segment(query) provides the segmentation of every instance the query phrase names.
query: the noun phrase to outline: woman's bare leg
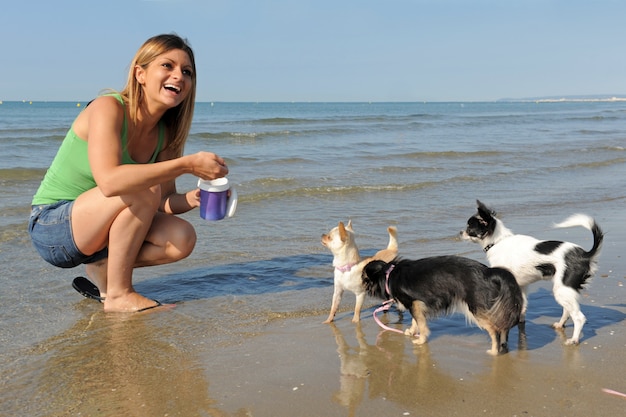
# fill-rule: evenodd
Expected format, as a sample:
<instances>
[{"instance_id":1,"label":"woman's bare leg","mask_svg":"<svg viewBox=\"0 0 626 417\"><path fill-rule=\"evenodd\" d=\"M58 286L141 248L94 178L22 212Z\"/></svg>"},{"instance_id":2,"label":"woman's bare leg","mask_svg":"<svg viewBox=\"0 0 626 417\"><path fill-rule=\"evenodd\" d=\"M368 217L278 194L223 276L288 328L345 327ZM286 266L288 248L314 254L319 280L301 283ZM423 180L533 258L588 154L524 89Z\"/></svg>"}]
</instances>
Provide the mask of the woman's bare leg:
<instances>
[{"instance_id":1,"label":"woman's bare leg","mask_svg":"<svg viewBox=\"0 0 626 417\"><path fill-rule=\"evenodd\" d=\"M120 211L113 221L109 230L107 281L107 296L104 303L104 311L131 311L152 306L155 302L146 298L135 292L132 283L132 273L140 250L151 226L154 217L157 211L160 200L160 189L158 188L138 193L130 198L124 195L121 199L127 203L127 207Z\"/></svg>"},{"instance_id":2,"label":"woman's bare leg","mask_svg":"<svg viewBox=\"0 0 626 417\"><path fill-rule=\"evenodd\" d=\"M190 255L194 248L196 243L196 234L192 225L188 222L176 216L157 212L142 246L136 260L135 267L141 267L159 265L171 263L185 258Z\"/></svg>"},{"instance_id":3,"label":"woman's bare leg","mask_svg":"<svg viewBox=\"0 0 626 417\"><path fill-rule=\"evenodd\" d=\"M106 296L104 307L105 311L133 311L153 306L155 302L135 292L132 283L132 272L134 267L163 264L176 261L189 255L195 244L196 237L192 226L187 222L174 216L157 212L160 201L160 186L128 196L106 198L98 189L91 190L80 196L75 202L72 214L72 222L74 237L79 250L87 255L108 246L109 254L108 260L88 266L87 272Z\"/></svg>"},{"instance_id":4,"label":"woman's bare leg","mask_svg":"<svg viewBox=\"0 0 626 417\"><path fill-rule=\"evenodd\" d=\"M156 213L150 230L136 260L135 267L153 266L175 262L189 256L196 244L196 235L193 226L186 221L175 216L160 213ZM100 296L105 298L107 289L107 279L108 259L103 259L86 265L87 276L93 281L100 291Z\"/></svg>"},{"instance_id":5,"label":"woman's bare leg","mask_svg":"<svg viewBox=\"0 0 626 417\"><path fill-rule=\"evenodd\" d=\"M100 297L106 298L107 276L108 259L103 259L86 265L85 268L87 276L91 279L98 288L100 293Z\"/></svg>"}]
</instances>

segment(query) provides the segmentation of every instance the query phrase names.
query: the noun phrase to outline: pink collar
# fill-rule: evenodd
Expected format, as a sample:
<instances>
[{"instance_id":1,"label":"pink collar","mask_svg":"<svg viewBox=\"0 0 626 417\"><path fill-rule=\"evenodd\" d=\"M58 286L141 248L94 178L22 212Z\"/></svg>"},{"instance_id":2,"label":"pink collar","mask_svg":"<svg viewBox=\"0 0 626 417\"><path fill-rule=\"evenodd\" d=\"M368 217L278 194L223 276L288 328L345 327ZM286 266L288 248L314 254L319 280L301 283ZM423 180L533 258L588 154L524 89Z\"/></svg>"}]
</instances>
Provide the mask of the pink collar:
<instances>
[{"instance_id":1,"label":"pink collar","mask_svg":"<svg viewBox=\"0 0 626 417\"><path fill-rule=\"evenodd\" d=\"M355 263L350 263L345 265L336 267L334 268L341 272L349 272L352 268L352 267L356 265Z\"/></svg>"}]
</instances>

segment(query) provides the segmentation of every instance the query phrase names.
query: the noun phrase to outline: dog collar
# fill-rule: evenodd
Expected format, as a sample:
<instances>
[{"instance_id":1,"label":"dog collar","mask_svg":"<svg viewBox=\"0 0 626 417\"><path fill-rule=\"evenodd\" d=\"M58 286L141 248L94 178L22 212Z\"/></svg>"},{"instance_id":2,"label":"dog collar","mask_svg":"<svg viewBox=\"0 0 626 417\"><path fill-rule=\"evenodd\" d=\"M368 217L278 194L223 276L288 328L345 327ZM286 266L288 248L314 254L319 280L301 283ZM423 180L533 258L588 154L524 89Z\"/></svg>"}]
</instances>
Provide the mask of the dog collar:
<instances>
[{"instance_id":1,"label":"dog collar","mask_svg":"<svg viewBox=\"0 0 626 417\"><path fill-rule=\"evenodd\" d=\"M351 270L353 266L357 265L353 263L350 263L346 265L334 267L341 272L347 272Z\"/></svg>"},{"instance_id":2,"label":"dog collar","mask_svg":"<svg viewBox=\"0 0 626 417\"><path fill-rule=\"evenodd\" d=\"M494 245L495 244L492 244L488 245L483 249L485 251L483 252L488 252Z\"/></svg>"}]
</instances>

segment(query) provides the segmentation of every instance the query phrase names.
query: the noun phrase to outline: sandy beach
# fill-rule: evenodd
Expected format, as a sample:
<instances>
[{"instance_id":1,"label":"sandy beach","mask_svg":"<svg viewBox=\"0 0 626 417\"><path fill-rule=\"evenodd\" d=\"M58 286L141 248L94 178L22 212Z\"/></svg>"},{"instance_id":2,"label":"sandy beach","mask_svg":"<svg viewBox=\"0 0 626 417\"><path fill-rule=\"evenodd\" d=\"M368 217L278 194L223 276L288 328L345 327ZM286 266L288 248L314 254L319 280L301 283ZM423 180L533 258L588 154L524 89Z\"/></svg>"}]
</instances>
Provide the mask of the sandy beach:
<instances>
[{"instance_id":1,"label":"sandy beach","mask_svg":"<svg viewBox=\"0 0 626 417\"><path fill-rule=\"evenodd\" d=\"M623 356L626 342L625 264L620 252L624 242L624 227L618 222L607 224L608 235L596 279L581 301L588 319L580 346L564 346L565 335L549 327L561 313L552 299L549 283L537 283L531 292L525 339L516 328L511 331L510 353L493 358L486 353L490 340L485 332L465 325L463 317L452 316L431 321L432 337L426 346L414 346L406 336L380 330L371 315L378 302L369 299L360 324L350 322L353 297L347 294L335 324L322 324L327 312L313 302L303 301L301 291L285 291L261 305L251 305L255 300L244 297L183 302L170 312L138 315L106 315L93 300L76 301L74 326L32 348L22 369L17 362L6 394L17 396L12 410L20 409L20 415L127 416L373 416L560 416L621 415L626 399L603 391L607 389L625 392ZM380 318L400 328L398 312L391 311ZM310 300L327 295L330 303L331 287L312 290ZM235 310L246 318L235 323L228 320ZM27 399L21 393L25 388L33 395Z\"/></svg>"}]
</instances>

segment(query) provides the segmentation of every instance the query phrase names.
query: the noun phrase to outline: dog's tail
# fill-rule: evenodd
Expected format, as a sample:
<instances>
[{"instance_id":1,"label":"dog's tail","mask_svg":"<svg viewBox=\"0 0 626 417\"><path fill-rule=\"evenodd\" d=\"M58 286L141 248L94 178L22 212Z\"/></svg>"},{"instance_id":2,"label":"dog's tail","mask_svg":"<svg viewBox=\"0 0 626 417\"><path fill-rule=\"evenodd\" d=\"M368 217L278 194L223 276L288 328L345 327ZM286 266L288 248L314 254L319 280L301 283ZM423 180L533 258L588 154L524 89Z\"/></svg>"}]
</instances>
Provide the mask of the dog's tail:
<instances>
[{"instance_id":1,"label":"dog's tail","mask_svg":"<svg viewBox=\"0 0 626 417\"><path fill-rule=\"evenodd\" d=\"M397 232L397 228L394 226L388 226L387 230L389 234L389 240L387 248L387 250L395 251L397 252L398 251Z\"/></svg>"},{"instance_id":2,"label":"dog's tail","mask_svg":"<svg viewBox=\"0 0 626 417\"><path fill-rule=\"evenodd\" d=\"M386 262L390 262L395 259L398 255L397 227L393 226L388 226L387 230L389 234L389 240L387 248L379 251L369 260L382 260Z\"/></svg>"},{"instance_id":3,"label":"dog's tail","mask_svg":"<svg viewBox=\"0 0 626 417\"><path fill-rule=\"evenodd\" d=\"M593 235L593 246L590 251L586 252L587 258L592 258L596 256L600 249L603 241L604 234L599 226L593 218L584 214L576 214L571 216L562 222L554 225L554 227L559 228L575 227L578 226L583 227L591 231Z\"/></svg>"},{"instance_id":4,"label":"dog's tail","mask_svg":"<svg viewBox=\"0 0 626 417\"><path fill-rule=\"evenodd\" d=\"M519 323L521 318L523 303L522 292L513 275L508 269L496 267L497 268L490 268L491 275L491 279L498 282L500 288L498 292L494 303L487 313L490 323L499 331L507 331Z\"/></svg>"}]
</instances>

